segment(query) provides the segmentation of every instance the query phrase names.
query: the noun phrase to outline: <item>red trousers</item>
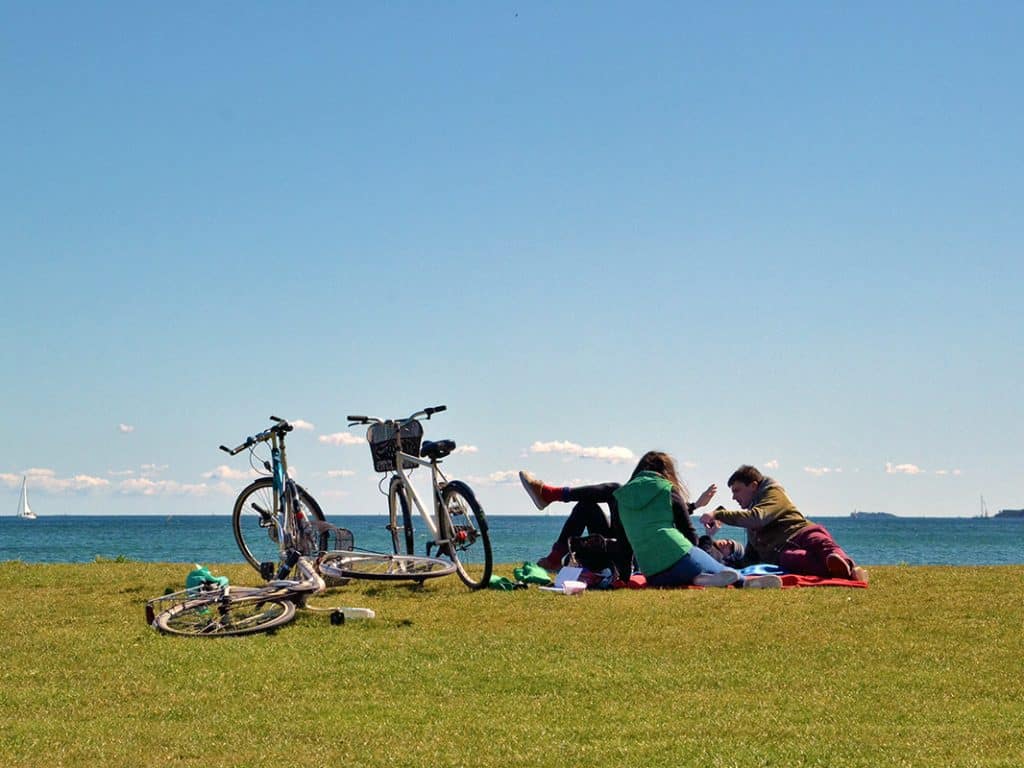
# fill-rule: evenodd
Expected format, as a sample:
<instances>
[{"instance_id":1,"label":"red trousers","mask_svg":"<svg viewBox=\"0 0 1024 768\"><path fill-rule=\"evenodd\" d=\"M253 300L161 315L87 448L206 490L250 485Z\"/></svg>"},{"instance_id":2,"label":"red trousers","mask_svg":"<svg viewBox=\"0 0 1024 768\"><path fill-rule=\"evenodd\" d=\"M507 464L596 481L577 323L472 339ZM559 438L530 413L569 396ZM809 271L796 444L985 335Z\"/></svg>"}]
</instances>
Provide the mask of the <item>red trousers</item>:
<instances>
[{"instance_id":1,"label":"red trousers","mask_svg":"<svg viewBox=\"0 0 1024 768\"><path fill-rule=\"evenodd\" d=\"M823 526L815 524L802 529L787 542L779 554L779 566L785 571L791 573L827 577L831 575L825 563L826 556L833 553L841 557L853 567L853 561L834 540L829 532Z\"/></svg>"}]
</instances>

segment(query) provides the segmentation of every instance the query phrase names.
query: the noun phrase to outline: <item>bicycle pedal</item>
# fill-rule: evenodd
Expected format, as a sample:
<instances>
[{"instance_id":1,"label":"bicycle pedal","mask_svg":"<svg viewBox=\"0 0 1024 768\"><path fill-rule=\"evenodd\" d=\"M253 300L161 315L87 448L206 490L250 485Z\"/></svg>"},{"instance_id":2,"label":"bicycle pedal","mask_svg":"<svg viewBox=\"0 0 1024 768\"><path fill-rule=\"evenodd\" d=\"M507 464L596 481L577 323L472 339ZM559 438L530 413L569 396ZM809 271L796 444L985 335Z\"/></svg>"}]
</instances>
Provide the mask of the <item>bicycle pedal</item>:
<instances>
[{"instance_id":1,"label":"bicycle pedal","mask_svg":"<svg viewBox=\"0 0 1024 768\"><path fill-rule=\"evenodd\" d=\"M270 561L265 561L260 563L259 570L261 578L265 581L271 580L274 576L277 564Z\"/></svg>"}]
</instances>

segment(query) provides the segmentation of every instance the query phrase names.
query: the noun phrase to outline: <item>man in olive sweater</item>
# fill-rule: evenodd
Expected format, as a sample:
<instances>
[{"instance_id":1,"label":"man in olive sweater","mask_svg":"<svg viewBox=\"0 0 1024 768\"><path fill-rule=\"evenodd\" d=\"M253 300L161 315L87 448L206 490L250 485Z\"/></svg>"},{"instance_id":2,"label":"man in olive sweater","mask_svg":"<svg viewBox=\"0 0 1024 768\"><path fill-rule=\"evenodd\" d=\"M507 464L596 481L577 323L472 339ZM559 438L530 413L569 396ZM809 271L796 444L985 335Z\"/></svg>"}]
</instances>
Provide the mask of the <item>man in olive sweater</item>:
<instances>
[{"instance_id":1,"label":"man in olive sweater","mask_svg":"<svg viewBox=\"0 0 1024 768\"><path fill-rule=\"evenodd\" d=\"M824 527L811 522L800 513L781 486L771 478L766 477L752 465L742 465L730 476L728 483L734 499L742 509L733 511L720 507L701 516L701 521L711 534L723 524L746 528L747 540L744 560L746 564L761 563L777 564L787 572L817 576L867 581L867 572L856 564L839 546Z\"/></svg>"}]
</instances>

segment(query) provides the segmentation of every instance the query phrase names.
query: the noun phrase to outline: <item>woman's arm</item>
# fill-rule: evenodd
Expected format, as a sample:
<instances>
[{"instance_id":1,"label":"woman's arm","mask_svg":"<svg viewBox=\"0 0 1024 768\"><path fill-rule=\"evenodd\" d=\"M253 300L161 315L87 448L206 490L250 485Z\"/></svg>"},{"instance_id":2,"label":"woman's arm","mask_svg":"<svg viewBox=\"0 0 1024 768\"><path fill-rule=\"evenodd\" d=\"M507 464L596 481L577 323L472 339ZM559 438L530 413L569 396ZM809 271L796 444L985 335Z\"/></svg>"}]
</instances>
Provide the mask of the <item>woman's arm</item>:
<instances>
[{"instance_id":1,"label":"woman's arm","mask_svg":"<svg viewBox=\"0 0 1024 768\"><path fill-rule=\"evenodd\" d=\"M698 538L690 516L693 507L684 501L682 496L678 490L673 489L671 496L674 525L693 545L697 544Z\"/></svg>"}]
</instances>

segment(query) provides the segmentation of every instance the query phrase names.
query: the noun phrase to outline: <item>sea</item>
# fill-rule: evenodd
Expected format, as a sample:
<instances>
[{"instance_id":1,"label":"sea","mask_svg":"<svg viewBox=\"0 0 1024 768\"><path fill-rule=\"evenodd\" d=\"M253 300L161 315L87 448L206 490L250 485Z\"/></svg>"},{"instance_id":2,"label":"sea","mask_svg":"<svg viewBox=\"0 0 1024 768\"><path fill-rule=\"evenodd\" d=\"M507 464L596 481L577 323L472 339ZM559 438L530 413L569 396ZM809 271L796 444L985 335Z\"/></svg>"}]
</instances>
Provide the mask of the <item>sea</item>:
<instances>
[{"instance_id":1,"label":"sea","mask_svg":"<svg viewBox=\"0 0 1024 768\"><path fill-rule=\"evenodd\" d=\"M218 564L243 561L232 535L231 517L222 516L43 516L32 522L12 517L0 517L0 561L21 561L27 563L80 563L103 559L124 559L151 562ZM1024 520L999 518L932 518L888 517L884 518L819 518L814 521L826 526L849 555L862 565L993 565L1024 564ZM563 516L489 516L490 533L496 562L510 564L534 561L547 553L565 520ZM330 517L330 523L352 530L357 548L389 552L390 542L385 517L367 516ZM726 527L722 535L743 539L743 531Z\"/></svg>"}]
</instances>

